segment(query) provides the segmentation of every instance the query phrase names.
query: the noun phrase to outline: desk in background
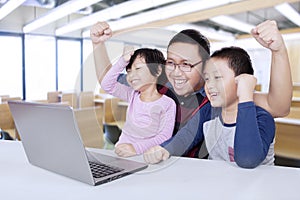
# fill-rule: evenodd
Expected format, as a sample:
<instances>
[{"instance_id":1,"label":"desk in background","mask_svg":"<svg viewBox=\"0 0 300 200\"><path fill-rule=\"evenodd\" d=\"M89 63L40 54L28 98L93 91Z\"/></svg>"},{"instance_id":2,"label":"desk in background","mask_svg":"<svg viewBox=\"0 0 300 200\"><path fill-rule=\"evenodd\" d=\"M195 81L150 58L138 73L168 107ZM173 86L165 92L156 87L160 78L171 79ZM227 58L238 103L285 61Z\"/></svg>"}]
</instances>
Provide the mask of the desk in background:
<instances>
[{"instance_id":1,"label":"desk in background","mask_svg":"<svg viewBox=\"0 0 300 200\"><path fill-rule=\"evenodd\" d=\"M1 199L9 200L12 199L63 199L67 200L98 199L117 199L144 200L167 199L178 200L187 199L234 200L232 199L241 200L247 199L252 200L299 200L300 169L295 168L272 166L260 166L255 169L243 169L238 167L234 164L221 161L216 161L174 157L157 165L151 165L145 170L105 184L97 186L92 186L52 173L29 164L25 156L21 143L16 141L0 141L0 175ZM113 151L97 150L109 154L113 154ZM142 160L142 156L130 158L136 160Z\"/></svg>"},{"instance_id":2,"label":"desk in background","mask_svg":"<svg viewBox=\"0 0 300 200\"><path fill-rule=\"evenodd\" d=\"M292 98L291 107L298 107L299 109L300 105L300 97L294 97Z\"/></svg>"}]
</instances>

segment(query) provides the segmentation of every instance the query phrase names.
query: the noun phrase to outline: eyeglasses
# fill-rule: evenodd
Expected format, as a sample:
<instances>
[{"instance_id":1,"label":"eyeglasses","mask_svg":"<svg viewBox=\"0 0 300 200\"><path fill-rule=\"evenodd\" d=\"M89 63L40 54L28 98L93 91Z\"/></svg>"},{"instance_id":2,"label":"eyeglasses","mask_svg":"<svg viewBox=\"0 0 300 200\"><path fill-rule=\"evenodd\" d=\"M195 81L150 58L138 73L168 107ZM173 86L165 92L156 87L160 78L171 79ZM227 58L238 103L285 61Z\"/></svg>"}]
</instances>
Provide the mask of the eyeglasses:
<instances>
[{"instance_id":1,"label":"eyeglasses","mask_svg":"<svg viewBox=\"0 0 300 200\"><path fill-rule=\"evenodd\" d=\"M202 63L202 60L194 64L192 64L185 62L178 64L175 63L174 61L170 60L166 60L165 64L165 68L170 71L176 70L175 69L177 65L178 67L179 69L184 72L191 72L192 68L201 63Z\"/></svg>"}]
</instances>

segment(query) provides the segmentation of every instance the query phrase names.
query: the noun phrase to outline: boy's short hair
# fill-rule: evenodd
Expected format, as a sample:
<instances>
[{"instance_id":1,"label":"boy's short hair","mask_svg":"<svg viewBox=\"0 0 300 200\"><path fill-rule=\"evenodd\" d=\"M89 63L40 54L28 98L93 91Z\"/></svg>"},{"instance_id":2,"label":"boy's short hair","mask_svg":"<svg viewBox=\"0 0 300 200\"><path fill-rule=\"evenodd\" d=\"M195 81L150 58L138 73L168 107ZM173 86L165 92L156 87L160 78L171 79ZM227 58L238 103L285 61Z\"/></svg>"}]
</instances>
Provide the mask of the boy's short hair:
<instances>
[{"instance_id":1,"label":"boy's short hair","mask_svg":"<svg viewBox=\"0 0 300 200\"><path fill-rule=\"evenodd\" d=\"M199 55L201 56L203 63L203 65L208 58L209 58L210 52L210 43L208 39L198 31L193 29L185 29L173 36L168 45L168 49L169 47L169 46L175 43L185 43L189 44L198 45L199 49Z\"/></svg>"},{"instance_id":2,"label":"boy's short hair","mask_svg":"<svg viewBox=\"0 0 300 200\"><path fill-rule=\"evenodd\" d=\"M216 58L227 59L229 68L230 68L234 71L235 75L236 76L237 76L244 73L253 75L254 73L250 57L247 52L243 49L239 47L236 47L233 46L229 47L225 47L221 49L214 52L211 56L211 58Z\"/></svg>"}]
</instances>

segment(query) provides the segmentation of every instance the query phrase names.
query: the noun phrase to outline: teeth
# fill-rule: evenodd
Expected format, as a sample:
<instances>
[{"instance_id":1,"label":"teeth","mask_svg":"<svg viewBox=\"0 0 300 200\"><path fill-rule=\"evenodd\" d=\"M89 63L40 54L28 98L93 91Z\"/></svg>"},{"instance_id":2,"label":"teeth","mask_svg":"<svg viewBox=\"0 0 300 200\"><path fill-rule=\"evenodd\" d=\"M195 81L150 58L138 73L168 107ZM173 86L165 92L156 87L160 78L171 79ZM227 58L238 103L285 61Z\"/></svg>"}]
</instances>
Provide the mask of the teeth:
<instances>
[{"instance_id":1,"label":"teeth","mask_svg":"<svg viewBox=\"0 0 300 200\"><path fill-rule=\"evenodd\" d=\"M174 80L175 84L181 84L185 83L185 80Z\"/></svg>"},{"instance_id":2,"label":"teeth","mask_svg":"<svg viewBox=\"0 0 300 200\"><path fill-rule=\"evenodd\" d=\"M213 96L217 96L217 92L211 92L210 95Z\"/></svg>"},{"instance_id":3,"label":"teeth","mask_svg":"<svg viewBox=\"0 0 300 200\"><path fill-rule=\"evenodd\" d=\"M132 80L131 83L134 84L138 81L136 80Z\"/></svg>"}]
</instances>

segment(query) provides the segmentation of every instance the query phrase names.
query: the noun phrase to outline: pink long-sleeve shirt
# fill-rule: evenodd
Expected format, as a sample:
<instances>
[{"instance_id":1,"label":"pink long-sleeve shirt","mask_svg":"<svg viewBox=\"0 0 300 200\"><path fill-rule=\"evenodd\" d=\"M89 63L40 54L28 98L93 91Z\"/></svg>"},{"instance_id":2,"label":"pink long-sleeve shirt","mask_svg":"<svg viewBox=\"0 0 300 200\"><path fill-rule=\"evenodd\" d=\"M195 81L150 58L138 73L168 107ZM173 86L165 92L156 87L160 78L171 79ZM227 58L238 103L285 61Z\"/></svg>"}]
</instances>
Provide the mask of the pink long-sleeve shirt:
<instances>
[{"instance_id":1,"label":"pink long-sleeve shirt","mask_svg":"<svg viewBox=\"0 0 300 200\"><path fill-rule=\"evenodd\" d=\"M171 137L174 128L176 111L176 104L172 99L164 95L160 98L152 102L143 102L140 98L140 93L132 88L118 82L117 79L119 75L124 69L127 64L122 57L120 58L117 63L112 66L103 79L100 86L108 93L129 103L127 110L126 119L121 135L117 144L126 143L132 144L135 149L137 154L141 154L151 147L157 145L158 145L167 140Z\"/></svg>"}]
</instances>

